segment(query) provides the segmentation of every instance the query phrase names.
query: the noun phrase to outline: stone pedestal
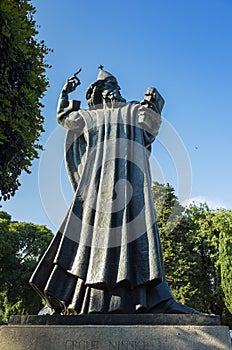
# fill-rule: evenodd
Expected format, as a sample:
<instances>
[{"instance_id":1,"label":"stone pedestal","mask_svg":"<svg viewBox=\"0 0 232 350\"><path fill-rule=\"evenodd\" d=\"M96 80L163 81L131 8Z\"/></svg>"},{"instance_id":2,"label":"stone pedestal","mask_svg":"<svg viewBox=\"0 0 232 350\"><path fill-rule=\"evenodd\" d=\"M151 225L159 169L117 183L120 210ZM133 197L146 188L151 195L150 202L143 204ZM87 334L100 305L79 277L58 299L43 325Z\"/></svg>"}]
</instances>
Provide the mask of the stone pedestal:
<instances>
[{"instance_id":1,"label":"stone pedestal","mask_svg":"<svg viewBox=\"0 0 232 350\"><path fill-rule=\"evenodd\" d=\"M77 316L13 316L8 326L4 326L0 328L0 350L7 350L108 350L184 350L188 349L201 350L215 349L226 350L231 349L231 344L228 327L219 325L219 318L211 316L185 315L145 315L99 315Z\"/></svg>"}]
</instances>

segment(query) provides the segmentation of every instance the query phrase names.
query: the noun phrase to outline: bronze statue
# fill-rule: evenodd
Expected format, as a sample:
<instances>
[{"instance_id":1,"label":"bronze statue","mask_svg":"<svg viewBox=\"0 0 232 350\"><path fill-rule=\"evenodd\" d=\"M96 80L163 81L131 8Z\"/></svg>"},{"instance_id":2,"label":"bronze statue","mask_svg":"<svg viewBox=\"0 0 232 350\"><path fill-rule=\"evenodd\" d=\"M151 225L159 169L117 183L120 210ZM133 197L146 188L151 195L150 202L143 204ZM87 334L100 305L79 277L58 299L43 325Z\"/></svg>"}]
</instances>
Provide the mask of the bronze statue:
<instances>
[{"instance_id":1,"label":"bronze statue","mask_svg":"<svg viewBox=\"0 0 232 350\"><path fill-rule=\"evenodd\" d=\"M86 93L89 109L80 109L80 101L69 101L68 94L76 89L80 82L77 76L80 70L68 79L62 90L58 104L57 117L59 124L68 129L65 148L67 170L74 192L73 201L60 229L53 240L30 280L31 284L55 313L68 314L113 313L199 313L194 310L175 301L166 283L163 269L161 247L151 189L151 179L149 163L150 147L158 132L161 122L160 116L164 103L163 98L155 88L148 88L141 102L127 102L121 95L119 86L115 77L101 67L97 80L91 84Z\"/></svg>"}]
</instances>

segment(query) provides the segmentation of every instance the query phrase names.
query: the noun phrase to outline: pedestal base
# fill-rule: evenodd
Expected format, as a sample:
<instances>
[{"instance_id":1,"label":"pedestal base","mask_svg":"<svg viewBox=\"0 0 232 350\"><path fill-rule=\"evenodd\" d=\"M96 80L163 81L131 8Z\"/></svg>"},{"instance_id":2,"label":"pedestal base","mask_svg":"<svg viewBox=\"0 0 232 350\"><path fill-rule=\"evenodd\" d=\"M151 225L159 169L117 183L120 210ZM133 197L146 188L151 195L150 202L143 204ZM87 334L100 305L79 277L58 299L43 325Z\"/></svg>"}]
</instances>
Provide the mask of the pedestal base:
<instances>
[{"instance_id":1,"label":"pedestal base","mask_svg":"<svg viewBox=\"0 0 232 350\"><path fill-rule=\"evenodd\" d=\"M121 325L114 324L107 324L103 325L97 324L73 324L65 325L49 324L38 325L26 324L24 315L23 322L6 326L0 327L0 349L4 350L108 350L184 350L188 349L201 350L215 349L216 350L231 350L231 344L228 327L217 325L199 325L199 318L196 325L186 325L188 319L191 324L196 317L201 317L203 316L191 315L149 315L153 322L157 319L158 323L162 323L162 317L173 321L174 325L162 325L126 324L129 318L138 317L137 322L147 315L112 315L112 322L117 323L121 317ZM85 319L81 316L71 316L73 323L76 317L76 323L81 322ZM178 319L179 317L185 319L185 325L178 325ZM44 316L47 320L51 320L53 316ZM101 315L96 315L99 323ZM66 318L69 316L57 316L60 318ZM107 315L102 315L103 318Z\"/></svg>"}]
</instances>

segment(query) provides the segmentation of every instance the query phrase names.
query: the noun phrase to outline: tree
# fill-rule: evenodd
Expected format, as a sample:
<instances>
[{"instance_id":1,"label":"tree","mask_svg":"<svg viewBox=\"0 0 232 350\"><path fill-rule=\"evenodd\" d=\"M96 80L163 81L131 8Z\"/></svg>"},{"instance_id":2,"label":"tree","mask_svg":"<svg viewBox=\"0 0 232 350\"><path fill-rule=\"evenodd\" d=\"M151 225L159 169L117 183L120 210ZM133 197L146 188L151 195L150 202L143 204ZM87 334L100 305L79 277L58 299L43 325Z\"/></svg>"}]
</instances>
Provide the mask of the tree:
<instances>
[{"instance_id":1,"label":"tree","mask_svg":"<svg viewBox=\"0 0 232 350\"><path fill-rule=\"evenodd\" d=\"M203 312L216 314L221 316L223 323L232 326L231 303L232 285L232 211L221 209L211 210L205 202L197 206L193 204L188 208L184 210L180 205L172 187L168 184L162 185L154 182L153 187L154 202L156 207L158 224L161 238L166 279L175 298L179 301Z\"/></svg>"},{"instance_id":2,"label":"tree","mask_svg":"<svg viewBox=\"0 0 232 350\"><path fill-rule=\"evenodd\" d=\"M12 222L10 216L4 212L0 212L0 311L0 320L6 322L10 314L14 313L19 314L37 313L42 308L41 299L30 286L28 282L31 275L46 249L53 236L51 231L44 226L36 225L31 223L19 222Z\"/></svg>"},{"instance_id":3,"label":"tree","mask_svg":"<svg viewBox=\"0 0 232 350\"><path fill-rule=\"evenodd\" d=\"M196 261L195 261L191 251L192 248L188 233L189 227L189 223L183 214L184 212L184 207L180 205L178 199L174 193L174 188L168 184L160 184L154 181L152 189L154 201L157 213L157 220L161 239L164 265L166 279L173 294L178 301L188 304L189 306L195 291L191 284L191 274L193 274L196 266Z\"/></svg>"},{"instance_id":4,"label":"tree","mask_svg":"<svg viewBox=\"0 0 232 350\"><path fill-rule=\"evenodd\" d=\"M222 289L224 293L225 297L225 305L232 314L232 210L222 210L217 212L214 219L214 223L220 233L219 240L219 256L220 262L219 260L221 271L221 281Z\"/></svg>"},{"instance_id":5,"label":"tree","mask_svg":"<svg viewBox=\"0 0 232 350\"><path fill-rule=\"evenodd\" d=\"M0 13L0 22L1 26L0 37L0 54L1 58L0 73L0 191L4 200L8 199L13 196L20 185L19 178L22 171L30 172L29 168L33 159L38 157L38 151L41 147L38 143L39 136L43 129L43 117L41 114L41 109L42 105L40 99L46 90L48 83L45 75L45 71L48 66L44 60L45 56L49 51L43 43L36 40L37 31L33 17L36 9L26 0L1 0Z\"/></svg>"},{"instance_id":6,"label":"tree","mask_svg":"<svg viewBox=\"0 0 232 350\"><path fill-rule=\"evenodd\" d=\"M196 292L192 301L193 305L199 305L201 311L222 315L225 305L223 293L221 286L221 278L219 260L219 251L218 253L220 231L217 230L214 224L215 211L209 208L206 203L203 203L198 206L194 205L187 209L185 215L190 224L191 230L189 231L190 235L189 239L191 239L192 249L196 262L195 278L193 279L192 283L196 288Z\"/></svg>"}]
</instances>

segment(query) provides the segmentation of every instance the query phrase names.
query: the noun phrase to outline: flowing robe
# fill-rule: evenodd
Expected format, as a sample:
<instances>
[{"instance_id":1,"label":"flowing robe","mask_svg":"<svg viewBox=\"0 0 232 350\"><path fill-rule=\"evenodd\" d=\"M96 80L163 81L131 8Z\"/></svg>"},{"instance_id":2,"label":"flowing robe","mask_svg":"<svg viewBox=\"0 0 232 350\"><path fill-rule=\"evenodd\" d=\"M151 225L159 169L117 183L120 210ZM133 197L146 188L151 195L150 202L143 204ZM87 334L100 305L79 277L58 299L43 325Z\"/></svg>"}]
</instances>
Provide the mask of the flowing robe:
<instances>
[{"instance_id":1,"label":"flowing robe","mask_svg":"<svg viewBox=\"0 0 232 350\"><path fill-rule=\"evenodd\" d=\"M149 147L154 140L160 126L160 115L150 110L141 116L139 112L140 105L136 103L121 103L94 109L74 111L58 118L59 123L68 129L66 144L66 159L68 172L75 194L68 212L59 230L31 278L30 283L52 308L61 313L93 313L122 312L126 313L145 312L154 306L157 285L163 281L163 272L161 248L151 190L151 180L149 162Z\"/></svg>"}]
</instances>

